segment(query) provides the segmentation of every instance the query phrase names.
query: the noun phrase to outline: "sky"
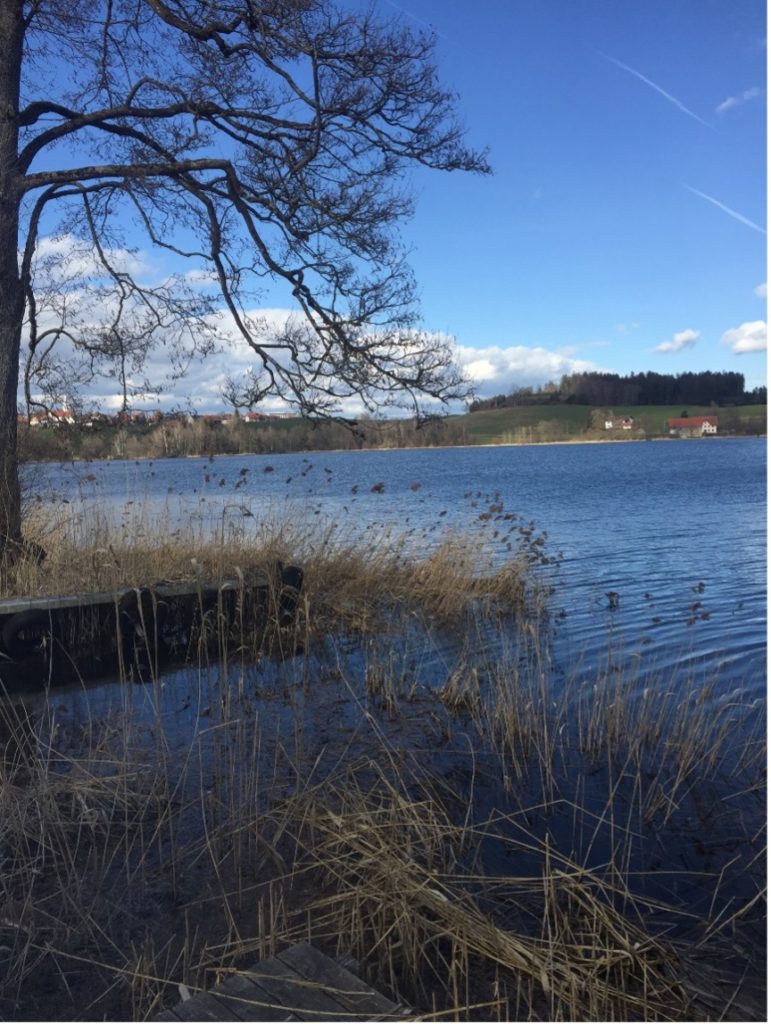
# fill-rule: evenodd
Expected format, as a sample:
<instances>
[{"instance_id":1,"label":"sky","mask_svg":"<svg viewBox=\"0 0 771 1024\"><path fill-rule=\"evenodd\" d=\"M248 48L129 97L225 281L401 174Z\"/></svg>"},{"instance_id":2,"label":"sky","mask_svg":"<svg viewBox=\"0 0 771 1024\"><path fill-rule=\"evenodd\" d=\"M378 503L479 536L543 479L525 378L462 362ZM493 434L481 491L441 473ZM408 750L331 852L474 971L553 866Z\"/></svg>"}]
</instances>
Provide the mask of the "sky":
<instances>
[{"instance_id":1,"label":"sky","mask_svg":"<svg viewBox=\"0 0 771 1024\"><path fill-rule=\"evenodd\" d=\"M409 229L427 326L453 334L481 389L488 393L542 380L575 364L622 373L641 371L731 370L744 373L749 387L765 383L766 259L766 77L765 4L754 0L488 0L484 3L432 0L380 0L381 9L398 9L408 19L431 25L438 35L440 65L460 94L460 107L472 144L489 146L493 178L450 177L423 184L416 215Z\"/></svg>"},{"instance_id":2,"label":"sky","mask_svg":"<svg viewBox=\"0 0 771 1024\"><path fill-rule=\"evenodd\" d=\"M458 110L471 146L489 149L492 177L417 171L408 181L417 198L415 216L401 229L419 285L423 328L455 339L457 357L483 397L546 383L576 370L684 372L712 369L742 372L749 388L766 383L766 48L765 3L755 0L375 0L380 14L436 33L440 78L458 93ZM216 410L224 378L255 362L247 347L238 345L194 367L159 403ZM269 317L285 317L280 296L264 295ZM118 402L102 385L91 396L107 408ZM160 354L154 370L164 370Z\"/></svg>"}]
</instances>

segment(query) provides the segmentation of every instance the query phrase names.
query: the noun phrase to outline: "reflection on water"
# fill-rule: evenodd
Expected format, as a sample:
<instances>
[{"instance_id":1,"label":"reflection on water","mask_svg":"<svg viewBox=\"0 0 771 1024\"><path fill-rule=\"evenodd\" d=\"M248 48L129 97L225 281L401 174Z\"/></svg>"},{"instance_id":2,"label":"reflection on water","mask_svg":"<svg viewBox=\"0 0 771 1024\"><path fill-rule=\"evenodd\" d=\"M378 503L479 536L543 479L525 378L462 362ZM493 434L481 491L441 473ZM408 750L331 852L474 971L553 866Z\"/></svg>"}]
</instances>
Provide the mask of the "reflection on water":
<instances>
[{"instance_id":1,"label":"reflection on water","mask_svg":"<svg viewBox=\"0 0 771 1024\"><path fill-rule=\"evenodd\" d=\"M463 821L479 825L507 814L527 822L529 846L517 852L516 874L542 871L545 843L590 871L603 871L616 858L618 820L623 821L625 887L650 903L647 926L691 938L695 921L714 912L714 879L727 871L720 907L752 900L759 883L758 845L750 839L762 824L764 812L755 774L762 757L762 701L749 701L741 686L726 694L719 686L662 677L641 690L619 664L560 690L550 682L548 643L533 645L513 625L479 620L468 623L460 644L457 630L432 629L406 620L392 636L329 636L294 657L242 661L228 656L170 672L144 683L70 685L25 701L22 731L63 770L87 757L92 775L113 774L116 765L144 765L148 773L162 772L179 805L175 828L178 840L194 844L201 839L201 794L216 793L218 801L258 817L302 789L354 769L358 786L375 782L388 762L418 794L428 782ZM492 877L512 872L508 847L491 837L478 849L476 867ZM754 914L744 924L760 937L763 924Z\"/></svg>"},{"instance_id":2,"label":"reflection on water","mask_svg":"<svg viewBox=\"0 0 771 1024\"><path fill-rule=\"evenodd\" d=\"M717 963L730 993L741 983L744 1002L732 1010L736 1019L762 1019L757 989L764 983L762 713L743 687L705 686L691 673L645 681L622 670L628 652L611 642L600 667L592 654L584 668L555 662L563 620L476 603L465 616L441 625L401 597L378 631L302 633L300 647L284 644L285 657L247 657L232 645L187 667L136 682L71 685L25 701L3 749L6 817L0 821L0 854L13 898L32 907L46 935L33 980L18 986L29 1008L50 991L48 1006L66 1000L113 1020L151 1016L166 980L176 1003L178 981L204 983L205 970L305 936L393 968L406 999L425 1012L476 1003L504 998L502 1019L589 1019L572 1004L577 988L593 1001L595 1019L630 1019L643 997L651 1019L708 1019L676 979L692 975L685 957ZM128 1011L112 978L85 1000L60 960L72 955L112 966L125 949L142 951L142 977L157 979ZM495 942L461 968L459 985L446 984L454 941L464 949L494 926ZM11 978L23 972L24 945L0 949L0 998L4 964ZM616 950L622 967L611 975L614 1002L598 1003L605 963ZM610 626L624 612L604 592L591 613ZM535 991L520 981L531 957L537 962ZM572 956L566 985L559 982L563 956ZM38 879L38 856L56 868ZM730 1019L723 998L713 1016ZM77 895L65 901L58 883Z\"/></svg>"},{"instance_id":3,"label":"reflection on water","mask_svg":"<svg viewBox=\"0 0 771 1024\"><path fill-rule=\"evenodd\" d=\"M84 529L93 529L93 507L132 536L156 533L160 523L210 536L248 540L266 519L290 520L312 539L336 529L339 536L378 535L386 542L421 551L437 541L447 527L487 535L495 560L510 558L522 530L545 531L548 554L561 556L552 605L559 627L554 659L571 676L582 665L590 672L612 652L635 662L641 677L667 676L684 666L686 675L718 676L729 690L739 685L751 698L765 692L766 604L765 500L766 458L765 439L711 439L673 442L244 456L34 467L33 489L44 501L66 502L83 515Z\"/></svg>"}]
</instances>

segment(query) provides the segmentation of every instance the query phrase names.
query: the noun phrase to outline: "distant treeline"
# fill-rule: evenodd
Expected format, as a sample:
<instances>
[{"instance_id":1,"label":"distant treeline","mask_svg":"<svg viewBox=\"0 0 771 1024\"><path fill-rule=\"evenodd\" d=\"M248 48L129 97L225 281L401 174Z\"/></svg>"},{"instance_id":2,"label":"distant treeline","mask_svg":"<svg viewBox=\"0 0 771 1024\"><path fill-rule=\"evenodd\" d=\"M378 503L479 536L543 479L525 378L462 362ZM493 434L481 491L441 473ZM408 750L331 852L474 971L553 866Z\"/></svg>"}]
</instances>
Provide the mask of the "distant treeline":
<instances>
[{"instance_id":1,"label":"distant treeline","mask_svg":"<svg viewBox=\"0 0 771 1024\"><path fill-rule=\"evenodd\" d=\"M765 385L746 392L744 375L736 372L686 372L675 375L650 372L622 376L614 373L587 372L562 376L559 384L550 383L541 388L519 388L508 394L475 401L469 407L470 412L514 406L568 404L599 406L674 405L727 405L766 404L767 392Z\"/></svg>"},{"instance_id":2,"label":"distant treeline","mask_svg":"<svg viewBox=\"0 0 771 1024\"><path fill-rule=\"evenodd\" d=\"M181 417L164 417L158 421L95 422L92 426L63 422L50 429L23 428L19 434L20 455L23 461L67 461L71 459L126 459L224 455L253 453L260 454L341 449L430 447L464 444L469 440L462 420L435 419L418 427L414 420L361 420L351 427L332 421L290 420L251 422L241 417L222 422L217 416L191 420Z\"/></svg>"}]
</instances>

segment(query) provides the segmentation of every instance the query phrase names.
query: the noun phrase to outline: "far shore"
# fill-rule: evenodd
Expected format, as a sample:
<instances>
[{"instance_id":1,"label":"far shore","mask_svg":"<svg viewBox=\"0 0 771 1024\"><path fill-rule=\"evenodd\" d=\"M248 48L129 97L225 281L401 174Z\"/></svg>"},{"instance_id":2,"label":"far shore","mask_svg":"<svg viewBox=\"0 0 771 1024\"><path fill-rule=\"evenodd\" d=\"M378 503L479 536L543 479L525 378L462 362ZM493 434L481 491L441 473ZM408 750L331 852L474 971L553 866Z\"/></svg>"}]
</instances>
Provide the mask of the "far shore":
<instances>
[{"instance_id":1,"label":"far shore","mask_svg":"<svg viewBox=\"0 0 771 1024\"><path fill-rule=\"evenodd\" d=\"M766 434L723 434L716 437L674 437L661 435L648 437L585 438L577 437L557 440L539 441L508 441L437 445L388 445L357 448L332 447L328 448L305 448L280 451L250 451L211 453L205 452L168 455L84 456L41 458L27 458L22 461L30 465L43 465L49 463L82 463L159 461L165 459L205 459L238 458L258 456L268 458L291 454L295 455L343 453L353 454L392 451L433 451L447 449L463 450L489 448L602 445L658 442L730 440L735 441L763 438Z\"/></svg>"}]
</instances>

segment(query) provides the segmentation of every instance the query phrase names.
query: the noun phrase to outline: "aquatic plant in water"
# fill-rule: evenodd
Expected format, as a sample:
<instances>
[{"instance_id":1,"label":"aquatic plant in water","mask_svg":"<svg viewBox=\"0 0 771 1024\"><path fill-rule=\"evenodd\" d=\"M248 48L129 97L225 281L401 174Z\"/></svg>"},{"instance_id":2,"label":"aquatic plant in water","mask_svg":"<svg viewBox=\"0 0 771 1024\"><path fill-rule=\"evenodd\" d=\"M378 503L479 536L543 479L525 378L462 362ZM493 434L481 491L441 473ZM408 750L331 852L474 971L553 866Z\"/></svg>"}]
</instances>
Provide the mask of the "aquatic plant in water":
<instances>
[{"instance_id":1,"label":"aquatic plant in water","mask_svg":"<svg viewBox=\"0 0 771 1024\"><path fill-rule=\"evenodd\" d=\"M720 704L708 685L675 677L643 680L602 665L591 680L558 679L551 655L553 566L528 523L510 560L501 563L484 538L447 533L418 555L387 529L355 542L341 531L299 537L284 524L259 548L199 547L194 557L212 572L237 555L240 567L290 552L306 571L296 619L277 626L269 644L254 645L253 622L238 622L235 636L212 625L217 642L190 649L187 667L165 675L151 671L118 685L51 690L38 702L3 703L0 773L0 1011L5 1017L146 1018L178 998L178 984L205 989L222 970L244 965L302 938L331 952L352 951L375 986L403 998L423 1019L763 1019L764 747L760 709L737 700Z\"/></svg>"}]
</instances>

